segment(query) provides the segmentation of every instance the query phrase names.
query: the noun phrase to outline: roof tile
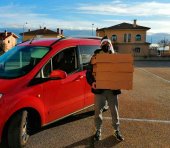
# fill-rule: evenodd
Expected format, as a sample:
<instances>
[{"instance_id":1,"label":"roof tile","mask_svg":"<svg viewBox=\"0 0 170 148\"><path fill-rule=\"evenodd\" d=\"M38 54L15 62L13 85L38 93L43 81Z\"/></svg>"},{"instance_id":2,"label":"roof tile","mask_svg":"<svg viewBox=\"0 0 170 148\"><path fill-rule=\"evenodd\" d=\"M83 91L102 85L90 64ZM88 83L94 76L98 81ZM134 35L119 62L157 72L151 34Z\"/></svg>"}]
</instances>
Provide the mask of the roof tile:
<instances>
[{"instance_id":1,"label":"roof tile","mask_svg":"<svg viewBox=\"0 0 170 148\"><path fill-rule=\"evenodd\" d=\"M142 29L148 30L151 28L137 25L136 26L135 28L133 24L125 23L126 22L116 25L112 26L99 29L96 30L101 31L105 29L111 29L115 30L124 29L141 29L144 30Z\"/></svg>"}]
</instances>

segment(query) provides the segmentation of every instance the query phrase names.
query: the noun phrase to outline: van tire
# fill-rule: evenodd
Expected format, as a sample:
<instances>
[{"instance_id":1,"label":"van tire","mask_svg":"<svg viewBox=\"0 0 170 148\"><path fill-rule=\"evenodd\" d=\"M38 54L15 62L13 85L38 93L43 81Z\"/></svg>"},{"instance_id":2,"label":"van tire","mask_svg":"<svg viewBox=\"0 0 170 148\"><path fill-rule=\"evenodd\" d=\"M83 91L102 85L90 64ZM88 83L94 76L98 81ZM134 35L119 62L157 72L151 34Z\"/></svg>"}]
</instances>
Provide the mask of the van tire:
<instances>
[{"instance_id":1,"label":"van tire","mask_svg":"<svg viewBox=\"0 0 170 148\"><path fill-rule=\"evenodd\" d=\"M28 128L29 124L28 123L28 113L25 109L24 111L19 112L15 115L12 118L9 125L8 132L8 144L10 148L21 148L25 146L28 141L29 137Z\"/></svg>"}]
</instances>

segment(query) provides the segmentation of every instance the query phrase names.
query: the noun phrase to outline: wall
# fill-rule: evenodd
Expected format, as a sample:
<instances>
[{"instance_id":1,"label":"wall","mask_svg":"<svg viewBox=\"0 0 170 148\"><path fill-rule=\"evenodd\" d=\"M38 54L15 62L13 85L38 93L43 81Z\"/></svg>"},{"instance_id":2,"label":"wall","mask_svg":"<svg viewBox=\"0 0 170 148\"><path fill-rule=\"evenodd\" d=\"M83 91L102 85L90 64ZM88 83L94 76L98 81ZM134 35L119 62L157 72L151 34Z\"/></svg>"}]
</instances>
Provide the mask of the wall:
<instances>
[{"instance_id":1,"label":"wall","mask_svg":"<svg viewBox=\"0 0 170 148\"><path fill-rule=\"evenodd\" d=\"M140 43L145 43L146 41L146 30L127 30L129 29L125 30L114 30L108 29L104 31L105 32L101 31L99 33L99 35L102 36L107 35L109 39L110 38L111 40L112 36L113 35L117 35L117 42L120 43L124 43L124 36L125 32L127 34L131 34L131 43L137 43L135 42ZM135 39L137 38L135 38L137 34L140 34L141 36L141 41L136 41Z\"/></svg>"},{"instance_id":2,"label":"wall","mask_svg":"<svg viewBox=\"0 0 170 148\"><path fill-rule=\"evenodd\" d=\"M107 35L109 39L112 39L112 35L116 35L117 37L117 41L112 41L114 47L116 47L117 46L119 54L120 53L131 53L135 56L147 56L149 53L149 44L146 43L146 30L132 30L128 29L116 30L110 29L106 29L102 31L96 31L96 35L98 35L102 37L106 35ZM129 43L128 40L125 42L124 41L124 34L131 34L131 39ZM133 50L137 47L141 48L140 53L133 52L135 51ZM140 41L136 41L136 36L137 34L141 35L141 39Z\"/></svg>"},{"instance_id":3,"label":"wall","mask_svg":"<svg viewBox=\"0 0 170 148\"><path fill-rule=\"evenodd\" d=\"M56 38L58 36L56 35L49 35L51 34L45 35L38 35L37 33L36 37L47 38ZM24 35L24 40L23 41L31 40L34 36L35 38L35 35Z\"/></svg>"},{"instance_id":4,"label":"wall","mask_svg":"<svg viewBox=\"0 0 170 148\"><path fill-rule=\"evenodd\" d=\"M118 44L119 48L118 52L121 53L130 53L135 56L147 56L149 53L148 47L150 46L143 44L139 45L135 44L119 44L119 46ZM140 53L134 52L135 47L140 47L141 51L140 49Z\"/></svg>"},{"instance_id":5,"label":"wall","mask_svg":"<svg viewBox=\"0 0 170 148\"><path fill-rule=\"evenodd\" d=\"M15 39L12 35L8 37L4 40L5 45L4 50L5 52L9 50L16 45L16 42L17 44L16 37Z\"/></svg>"}]
</instances>

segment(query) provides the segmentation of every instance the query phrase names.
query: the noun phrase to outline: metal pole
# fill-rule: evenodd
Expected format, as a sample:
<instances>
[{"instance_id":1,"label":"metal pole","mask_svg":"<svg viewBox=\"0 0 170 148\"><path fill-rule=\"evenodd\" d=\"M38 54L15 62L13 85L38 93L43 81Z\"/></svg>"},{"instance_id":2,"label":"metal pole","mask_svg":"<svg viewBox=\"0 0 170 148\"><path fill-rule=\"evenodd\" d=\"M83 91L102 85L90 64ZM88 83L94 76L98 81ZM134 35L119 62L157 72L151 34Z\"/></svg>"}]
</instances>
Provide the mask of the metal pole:
<instances>
[{"instance_id":1,"label":"metal pole","mask_svg":"<svg viewBox=\"0 0 170 148\"><path fill-rule=\"evenodd\" d=\"M166 45L165 41L165 37L164 36L163 47L163 54L164 56L165 45L166 47L165 43Z\"/></svg>"},{"instance_id":2,"label":"metal pole","mask_svg":"<svg viewBox=\"0 0 170 148\"><path fill-rule=\"evenodd\" d=\"M28 22L24 23L23 28L23 36L22 41L24 41L24 33L25 25L29 23L26 23Z\"/></svg>"},{"instance_id":3,"label":"metal pole","mask_svg":"<svg viewBox=\"0 0 170 148\"><path fill-rule=\"evenodd\" d=\"M93 35L93 28L94 24L92 24L92 37Z\"/></svg>"}]
</instances>

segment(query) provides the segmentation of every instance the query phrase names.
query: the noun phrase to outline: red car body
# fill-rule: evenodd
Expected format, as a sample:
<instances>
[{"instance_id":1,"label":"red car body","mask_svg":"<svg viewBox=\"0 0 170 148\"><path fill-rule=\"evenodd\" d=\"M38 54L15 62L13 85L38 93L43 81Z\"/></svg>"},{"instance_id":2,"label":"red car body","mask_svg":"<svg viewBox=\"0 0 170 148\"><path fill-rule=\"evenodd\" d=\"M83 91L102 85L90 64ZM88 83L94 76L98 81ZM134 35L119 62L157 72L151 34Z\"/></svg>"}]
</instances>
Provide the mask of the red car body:
<instances>
[{"instance_id":1,"label":"red car body","mask_svg":"<svg viewBox=\"0 0 170 148\"><path fill-rule=\"evenodd\" d=\"M53 122L85 108L90 106L94 104L93 95L90 87L86 81L86 77L85 72L87 71L80 68L75 72L67 75L67 76L60 79L51 79L40 83L36 83L32 85L30 83L41 70L46 63L57 53L69 47L77 47L77 56L78 64L81 68L81 61L80 52L78 48L80 46L100 46L100 40L96 39L71 38L65 39L51 39L33 40L30 44L30 41L17 45L18 48L23 46L27 47L32 46L39 46L50 47L50 50L33 69L24 75L16 78L12 78L8 79L0 78L0 94L3 94L0 98L0 141L4 130L8 122L18 111L27 109L32 110L37 113L40 119L41 126L43 126ZM51 74L51 77L56 74L57 75L59 71L56 73Z\"/></svg>"}]
</instances>

